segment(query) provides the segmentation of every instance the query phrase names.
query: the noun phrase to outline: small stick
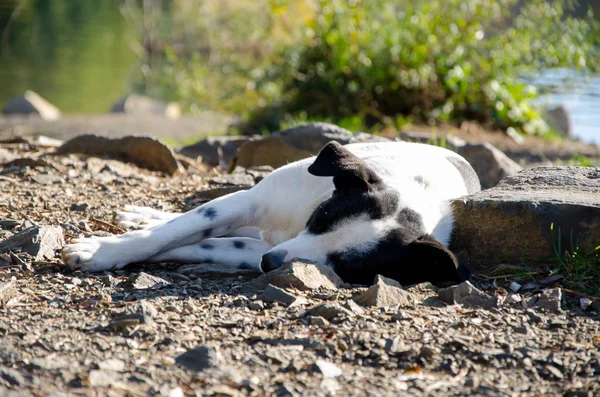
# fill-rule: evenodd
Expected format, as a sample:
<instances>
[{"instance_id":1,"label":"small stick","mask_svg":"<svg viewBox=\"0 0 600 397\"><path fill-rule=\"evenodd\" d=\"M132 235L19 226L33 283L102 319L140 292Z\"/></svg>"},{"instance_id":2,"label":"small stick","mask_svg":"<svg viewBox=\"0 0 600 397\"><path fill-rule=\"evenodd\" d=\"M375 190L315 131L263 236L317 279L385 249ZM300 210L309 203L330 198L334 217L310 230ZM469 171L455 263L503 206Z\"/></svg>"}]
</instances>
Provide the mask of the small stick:
<instances>
[{"instance_id":1,"label":"small stick","mask_svg":"<svg viewBox=\"0 0 600 397\"><path fill-rule=\"evenodd\" d=\"M90 218L90 221L92 221L109 228L122 234L122 233L126 233L126 230L123 229L119 227L108 222L106 222L96 218Z\"/></svg>"}]
</instances>

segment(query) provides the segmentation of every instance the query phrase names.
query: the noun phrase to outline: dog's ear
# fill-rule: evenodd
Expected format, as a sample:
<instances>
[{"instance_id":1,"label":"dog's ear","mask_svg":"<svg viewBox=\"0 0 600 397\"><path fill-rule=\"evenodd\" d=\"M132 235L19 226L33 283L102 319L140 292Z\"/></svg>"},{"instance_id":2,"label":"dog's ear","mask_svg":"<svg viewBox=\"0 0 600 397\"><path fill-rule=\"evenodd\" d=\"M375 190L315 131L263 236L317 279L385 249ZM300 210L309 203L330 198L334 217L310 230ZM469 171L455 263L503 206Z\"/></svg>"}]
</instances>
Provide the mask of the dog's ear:
<instances>
[{"instance_id":1,"label":"dog's ear","mask_svg":"<svg viewBox=\"0 0 600 397\"><path fill-rule=\"evenodd\" d=\"M410 268L405 268L406 273L405 277L409 275L419 282L425 280L432 282L461 282L469 279L471 274L470 270L459 263L454 254L441 243L431 235L425 235L416 240L405 247L405 254L409 261Z\"/></svg>"},{"instance_id":2,"label":"dog's ear","mask_svg":"<svg viewBox=\"0 0 600 397\"><path fill-rule=\"evenodd\" d=\"M328 143L323 147L313 163L308 169L312 175L326 177L332 177L336 188L340 190L351 189L359 189L368 190L380 183L381 179L358 157L352 153L339 143L334 141Z\"/></svg>"}]
</instances>

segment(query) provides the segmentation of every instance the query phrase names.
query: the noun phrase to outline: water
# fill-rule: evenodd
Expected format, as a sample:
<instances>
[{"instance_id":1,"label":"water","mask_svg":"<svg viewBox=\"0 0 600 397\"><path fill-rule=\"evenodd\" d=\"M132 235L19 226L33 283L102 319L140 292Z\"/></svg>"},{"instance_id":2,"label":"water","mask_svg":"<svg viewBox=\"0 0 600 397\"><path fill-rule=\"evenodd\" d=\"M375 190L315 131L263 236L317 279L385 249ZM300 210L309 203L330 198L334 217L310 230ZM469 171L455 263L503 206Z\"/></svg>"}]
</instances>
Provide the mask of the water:
<instances>
[{"instance_id":1,"label":"water","mask_svg":"<svg viewBox=\"0 0 600 397\"><path fill-rule=\"evenodd\" d=\"M106 112L114 101L127 91L136 57L129 47L128 28L119 10L119 1L112 0L0 0L0 58L0 106L13 96L21 94L28 89L32 89L56 105L65 113L83 113ZM26 4L14 20L9 30L5 28L13 12L20 4Z\"/></svg>"},{"instance_id":2,"label":"water","mask_svg":"<svg viewBox=\"0 0 600 397\"><path fill-rule=\"evenodd\" d=\"M552 69L543 72L530 82L541 90L550 90L547 94L540 96L539 103L546 106L563 105L571 112L573 124L573 135L584 141L600 144L600 75L588 75L571 69Z\"/></svg>"},{"instance_id":3,"label":"water","mask_svg":"<svg viewBox=\"0 0 600 397\"><path fill-rule=\"evenodd\" d=\"M0 0L0 65L0 105L13 96L21 94L27 89L32 89L56 105L65 113L105 113L119 96L128 92L136 59L131 49L134 38L119 10L120 0ZM544 72L534 79L534 86L551 89L551 93L540 98L540 103L554 105L563 104L570 110L573 117L574 135L586 141L600 143L600 76L585 76L567 69L557 69ZM19 4L26 4L9 29L4 28Z\"/></svg>"}]
</instances>

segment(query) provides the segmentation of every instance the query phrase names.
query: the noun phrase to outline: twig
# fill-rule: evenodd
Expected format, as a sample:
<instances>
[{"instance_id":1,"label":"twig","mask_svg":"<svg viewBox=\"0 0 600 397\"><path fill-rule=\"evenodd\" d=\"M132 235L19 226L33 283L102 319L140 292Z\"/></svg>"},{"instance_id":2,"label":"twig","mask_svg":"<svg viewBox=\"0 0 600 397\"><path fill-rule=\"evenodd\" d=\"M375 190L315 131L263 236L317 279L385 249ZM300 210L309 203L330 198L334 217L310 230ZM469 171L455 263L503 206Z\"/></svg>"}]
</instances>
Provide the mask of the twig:
<instances>
[{"instance_id":1,"label":"twig","mask_svg":"<svg viewBox=\"0 0 600 397\"><path fill-rule=\"evenodd\" d=\"M596 300L600 299L599 297L576 291L561 287L562 291L577 296L590 299L592 300Z\"/></svg>"},{"instance_id":2,"label":"twig","mask_svg":"<svg viewBox=\"0 0 600 397\"><path fill-rule=\"evenodd\" d=\"M122 234L122 233L126 233L126 230L123 229L119 227L108 222L106 222L96 218L90 218L90 221L92 221L109 228Z\"/></svg>"}]
</instances>

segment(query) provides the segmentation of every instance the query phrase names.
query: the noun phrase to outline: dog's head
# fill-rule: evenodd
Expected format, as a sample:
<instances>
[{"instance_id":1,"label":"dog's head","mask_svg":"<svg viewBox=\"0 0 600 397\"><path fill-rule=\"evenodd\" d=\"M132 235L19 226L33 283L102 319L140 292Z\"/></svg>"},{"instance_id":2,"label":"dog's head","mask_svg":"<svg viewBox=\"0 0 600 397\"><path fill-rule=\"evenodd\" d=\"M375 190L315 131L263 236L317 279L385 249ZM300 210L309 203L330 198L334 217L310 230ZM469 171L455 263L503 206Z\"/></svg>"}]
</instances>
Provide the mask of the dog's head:
<instances>
[{"instance_id":1,"label":"dog's head","mask_svg":"<svg viewBox=\"0 0 600 397\"><path fill-rule=\"evenodd\" d=\"M298 236L277 246L263 256L261 266L264 271L271 271L290 259L300 258L331 266L344 281L352 283L370 283L377 274L392 278L404 284L412 284L425 281L435 282L448 281L458 282L468 278L468 270L460 266L452 253L442 244L426 232L421 215L403 204L398 190L387 185L359 158L338 143L332 142L324 147L308 170L313 176L332 177L335 188L333 195L316 208L307 222L306 227Z\"/></svg>"}]
</instances>

